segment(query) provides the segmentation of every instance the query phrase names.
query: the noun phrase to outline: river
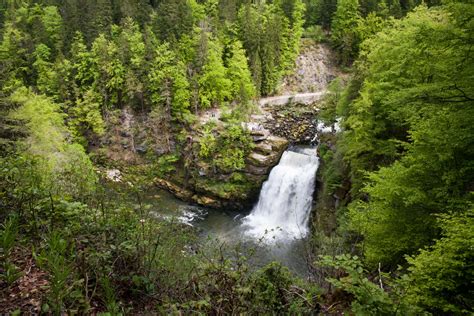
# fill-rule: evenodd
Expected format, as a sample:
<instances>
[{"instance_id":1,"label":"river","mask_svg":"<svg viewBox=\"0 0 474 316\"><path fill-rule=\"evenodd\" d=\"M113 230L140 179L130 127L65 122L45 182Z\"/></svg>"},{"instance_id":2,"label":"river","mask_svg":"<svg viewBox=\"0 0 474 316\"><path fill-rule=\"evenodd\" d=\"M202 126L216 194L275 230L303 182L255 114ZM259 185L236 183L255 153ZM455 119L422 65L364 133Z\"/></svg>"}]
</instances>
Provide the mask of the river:
<instances>
[{"instance_id":1,"label":"river","mask_svg":"<svg viewBox=\"0 0 474 316\"><path fill-rule=\"evenodd\" d=\"M309 232L309 219L312 207L312 199L315 182L315 177L319 162L315 148L307 147L294 147L284 152L279 164L272 169L268 179L263 185L258 201L253 208L239 212L222 209L220 210L208 209L181 201L168 192L156 188L140 193L141 203L149 206L149 214L157 218L167 220L177 220L186 225L192 226L196 229L201 243L225 243L228 250L238 247L243 254L248 257L252 266L259 267L273 261L280 262L289 268L294 273L303 277L308 275L306 260L306 243ZM123 199L129 199L133 196L122 196Z\"/></svg>"}]
</instances>

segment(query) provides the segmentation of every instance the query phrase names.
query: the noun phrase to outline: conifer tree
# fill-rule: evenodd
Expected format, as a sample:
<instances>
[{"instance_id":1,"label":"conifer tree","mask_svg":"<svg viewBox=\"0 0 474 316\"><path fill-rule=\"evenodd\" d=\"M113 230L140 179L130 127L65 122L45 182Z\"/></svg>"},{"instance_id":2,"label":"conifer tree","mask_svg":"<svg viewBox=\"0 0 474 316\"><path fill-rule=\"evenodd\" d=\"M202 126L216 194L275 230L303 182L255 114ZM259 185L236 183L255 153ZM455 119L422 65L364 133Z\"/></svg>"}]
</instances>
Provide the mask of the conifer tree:
<instances>
[{"instance_id":1,"label":"conifer tree","mask_svg":"<svg viewBox=\"0 0 474 316\"><path fill-rule=\"evenodd\" d=\"M2 36L2 41L0 47L0 82L3 92L7 94L11 93L17 88L21 86L32 76L28 64L29 58L28 53L28 36L15 27L11 22L7 21L4 28Z\"/></svg>"},{"instance_id":2,"label":"conifer tree","mask_svg":"<svg viewBox=\"0 0 474 316\"><path fill-rule=\"evenodd\" d=\"M221 105L231 96L230 92L231 82L226 76L226 69L223 64L222 55L222 48L219 42L212 39L208 41L208 47L206 59L202 72L199 78L199 97L201 108L208 108Z\"/></svg>"},{"instance_id":3,"label":"conifer tree","mask_svg":"<svg viewBox=\"0 0 474 316\"><path fill-rule=\"evenodd\" d=\"M342 64L347 65L352 61L357 54L359 42L359 36L356 31L357 26L361 17L359 11L359 4L358 0L338 0L337 5L337 9L334 15L331 26L332 30L331 41L332 39L333 44L340 53L340 59Z\"/></svg>"},{"instance_id":4,"label":"conifer tree","mask_svg":"<svg viewBox=\"0 0 474 316\"><path fill-rule=\"evenodd\" d=\"M86 140L90 139L95 136L101 136L104 132L105 128L102 116L101 109L102 99L99 94L91 89L89 89L81 94L76 100L75 104L72 107L69 114L70 118L70 125L73 129L78 140L85 145Z\"/></svg>"},{"instance_id":5,"label":"conifer tree","mask_svg":"<svg viewBox=\"0 0 474 316\"><path fill-rule=\"evenodd\" d=\"M189 83L186 77L185 67L183 63L177 59L173 52L169 48L165 43L157 47L156 56L151 69L148 75L149 85L149 89L151 93L151 98L152 104L156 107L163 107L166 120L171 121L172 117L182 121L188 118L190 102L190 96Z\"/></svg>"},{"instance_id":6,"label":"conifer tree","mask_svg":"<svg viewBox=\"0 0 474 316\"><path fill-rule=\"evenodd\" d=\"M76 31L76 34L71 45L71 59L72 67L73 71L72 76L78 90L82 91L87 89L92 86L94 82L98 76L98 70L92 54L87 48L82 33Z\"/></svg>"},{"instance_id":7,"label":"conifer tree","mask_svg":"<svg viewBox=\"0 0 474 316\"><path fill-rule=\"evenodd\" d=\"M97 76L95 79L95 85L100 93L103 95L105 104L107 106L122 106L126 70L120 58L119 52L119 48L115 42L107 40L104 35L100 35L94 42L92 46L92 57L98 69Z\"/></svg>"},{"instance_id":8,"label":"conifer tree","mask_svg":"<svg viewBox=\"0 0 474 316\"><path fill-rule=\"evenodd\" d=\"M36 74L36 86L39 92L50 96L54 96L58 92L57 81L57 74L53 67L53 63L50 62L51 54L49 47L43 44L41 44L36 47L34 54L35 56L35 61L33 64Z\"/></svg>"},{"instance_id":9,"label":"conifer tree","mask_svg":"<svg viewBox=\"0 0 474 316\"><path fill-rule=\"evenodd\" d=\"M231 55L227 62L228 65L227 70L227 76L231 83L231 89L232 99L241 104L247 104L251 99L255 97L256 93L247 61L242 45L239 41L237 41L231 44L230 53Z\"/></svg>"}]
</instances>

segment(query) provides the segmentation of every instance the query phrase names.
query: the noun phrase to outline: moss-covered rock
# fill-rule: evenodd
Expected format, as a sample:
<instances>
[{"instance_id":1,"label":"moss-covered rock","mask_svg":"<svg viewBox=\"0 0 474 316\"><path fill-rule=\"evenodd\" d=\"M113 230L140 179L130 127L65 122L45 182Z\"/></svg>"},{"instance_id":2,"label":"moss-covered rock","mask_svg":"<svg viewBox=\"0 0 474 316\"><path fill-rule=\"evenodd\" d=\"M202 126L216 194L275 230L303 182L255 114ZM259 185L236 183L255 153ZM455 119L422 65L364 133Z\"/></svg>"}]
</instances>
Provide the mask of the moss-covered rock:
<instances>
[{"instance_id":1,"label":"moss-covered rock","mask_svg":"<svg viewBox=\"0 0 474 316\"><path fill-rule=\"evenodd\" d=\"M256 142L249 153L245 158L245 164L244 168L231 172L227 172L218 168L212 164L212 158L205 160L196 155L192 165L193 167L188 166L188 171L189 175L187 181L185 175L177 176L178 173L173 173L168 175L168 180L158 179L156 181L157 185L171 192L179 198L199 204L207 207L218 208L224 207L238 209L242 208L251 204L257 199L261 186L268 176L273 166L277 164L283 152L288 146L288 141L283 138L271 135L264 140Z\"/></svg>"}]
</instances>

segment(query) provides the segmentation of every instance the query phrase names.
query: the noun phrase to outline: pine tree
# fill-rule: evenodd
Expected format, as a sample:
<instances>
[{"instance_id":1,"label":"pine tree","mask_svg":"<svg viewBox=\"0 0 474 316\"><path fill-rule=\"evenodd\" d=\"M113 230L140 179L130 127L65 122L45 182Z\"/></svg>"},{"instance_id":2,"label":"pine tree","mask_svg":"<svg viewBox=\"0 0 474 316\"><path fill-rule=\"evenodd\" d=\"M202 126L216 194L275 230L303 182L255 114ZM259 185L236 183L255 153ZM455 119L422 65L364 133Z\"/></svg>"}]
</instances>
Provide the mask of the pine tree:
<instances>
[{"instance_id":1,"label":"pine tree","mask_svg":"<svg viewBox=\"0 0 474 316\"><path fill-rule=\"evenodd\" d=\"M75 82L77 89L82 90L80 91L87 90L91 86L92 86L97 77L99 76L97 66L94 61L92 53L88 50L83 37L82 33L76 32L75 36L71 45L71 52L70 52L73 71L72 76Z\"/></svg>"},{"instance_id":2,"label":"pine tree","mask_svg":"<svg viewBox=\"0 0 474 316\"><path fill-rule=\"evenodd\" d=\"M190 4L185 0L163 0L159 4L155 21L152 21L155 33L163 40L173 41L178 40L182 35L191 33L193 26L193 13Z\"/></svg>"},{"instance_id":3,"label":"pine tree","mask_svg":"<svg viewBox=\"0 0 474 316\"><path fill-rule=\"evenodd\" d=\"M334 15L331 26L332 30L331 41L332 39L333 44L340 53L340 59L342 64L347 65L357 56L359 41L359 36L356 31L357 26L361 18L359 12L359 4L358 0L338 0L337 9Z\"/></svg>"},{"instance_id":4,"label":"pine tree","mask_svg":"<svg viewBox=\"0 0 474 316\"><path fill-rule=\"evenodd\" d=\"M199 78L199 97L201 108L208 108L221 105L231 96L230 92L231 82L226 76L226 69L223 64L222 57L222 49L219 42L215 40L209 40L208 45L208 49L205 63L202 70L202 73Z\"/></svg>"},{"instance_id":5,"label":"pine tree","mask_svg":"<svg viewBox=\"0 0 474 316\"><path fill-rule=\"evenodd\" d=\"M149 85L149 89L151 93L151 100L153 105L164 108L165 118L169 123L173 117L179 120L184 121L189 117L190 95L189 83L186 76L186 66L180 61L176 57L165 43L157 48L156 55L152 68L148 75Z\"/></svg>"},{"instance_id":6,"label":"pine tree","mask_svg":"<svg viewBox=\"0 0 474 316\"><path fill-rule=\"evenodd\" d=\"M89 28L85 34L88 42L92 42L95 38L101 34L105 34L109 33L109 29L113 22L113 8L111 0L101 0L91 1L89 0L88 5L90 17L91 22Z\"/></svg>"},{"instance_id":7,"label":"pine tree","mask_svg":"<svg viewBox=\"0 0 474 316\"><path fill-rule=\"evenodd\" d=\"M53 63L50 62L51 54L49 47L43 44L41 44L36 47L36 49L34 53L35 57L35 61L33 64L36 74L36 86L39 92L50 96L54 96L58 93L57 80L57 74L53 67Z\"/></svg>"},{"instance_id":8,"label":"pine tree","mask_svg":"<svg viewBox=\"0 0 474 316\"><path fill-rule=\"evenodd\" d=\"M231 83L231 98L240 104L245 107L256 95L255 88L253 84L251 74L248 66L246 57L242 45L238 40L231 45L230 52L231 55L227 62L228 66L227 69L227 77Z\"/></svg>"},{"instance_id":9,"label":"pine tree","mask_svg":"<svg viewBox=\"0 0 474 316\"><path fill-rule=\"evenodd\" d=\"M139 104L143 108L145 104L144 95L144 83L146 79L145 62L145 45L142 34L140 31L139 26L129 17L123 21L121 29L116 30L119 34L114 40L119 48L119 52L120 59L126 70L124 91L125 89L124 101L131 105L135 105Z\"/></svg>"},{"instance_id":10,"label":"pine tree","mask_svg":"<svg viewBox=\"0 0 474 316\"><path fill-rule=\"evenodd\" d=\"M102 95L106 106L122 106L124 86L125 82L126 69L120 58L119 52L119 48L116 43L107 40L104 35L100 35L94 42L92 46L92 56L94 64L97 65L97 70L95 80L95 86Z\"/></svg>"},{"instance_id":11,"label":"pine tree","mask_svg":"<svg viewBox=\"0 0 474 316\"><path fill-rule=\"evenodd\" d=\"M12 92L17 88L25 84L31 76L29 64L28 36L18 29L11 23L7 22L4 27L1 45L0 46L0 81L2 89L2 92L8 94Z\"/></svg>"},{"instance_id":12,"label":"pine tree","mask_svg":"<svg viewBox=\"0 0 474 316\"><path fill-rule=\"evenodd\" d=\"M52 56L53 58L61 52L63 45L64 32L63 21L61 16L57 7L53 6L45 6L42 11L41 20L44 31L44 39L41 40L41 42L49 47L52 51Z\"/></svg>"},{"instance_id":13,"label":"pine tree","mask_svg":"<svg viewBox=\"0 0 474 316\"><path fill-rule=\"evenodd\" d=\"M102 118L101 109L102 99L100 95L92 90L90 89L80 95L76 100L76 102L72 107L69 114L70 120L70 125L75 132L75 135L80 142L86 145L86 140L90 140L93 136L100 136L104 133L105 125Z\"/></svg>"}]
</instances>

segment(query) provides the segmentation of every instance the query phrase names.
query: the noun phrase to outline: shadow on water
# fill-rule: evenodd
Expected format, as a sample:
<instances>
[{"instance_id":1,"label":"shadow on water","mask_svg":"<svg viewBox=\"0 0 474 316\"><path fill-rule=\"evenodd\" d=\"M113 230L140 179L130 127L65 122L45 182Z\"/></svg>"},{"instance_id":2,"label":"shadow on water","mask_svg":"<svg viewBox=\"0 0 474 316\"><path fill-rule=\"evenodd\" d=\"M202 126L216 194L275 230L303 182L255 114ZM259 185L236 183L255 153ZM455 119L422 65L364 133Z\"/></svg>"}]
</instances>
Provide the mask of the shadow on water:
<instances>
[{"instance_id":1,"label":"shadow on water","mask_svg":"<svg viewBox=\"0 0 474 316\"><path fill-rule=\"evenodd\" d=\"M167 191L155 188L140 192L140 203L149 209L150 216L163 220L175 220L195 228L201 243L226 244L229 254L238 247L241 253L247 257L251 266L257 268L265 265L273 261L277 261L288 267L292 272L302 277L308 276L305 258L305 239L299 239L289 240L284 242L272 241L276 231L269 231L258 238L252 237L245 234L245 227L242 220L249 214L251 210L239 212L233 211L208 209L179 200ZM118 204L131 206L135 208L139 207L136 194L124 184L110 183L107 187L107 195Z\"/></svg>"}]
</instances>

